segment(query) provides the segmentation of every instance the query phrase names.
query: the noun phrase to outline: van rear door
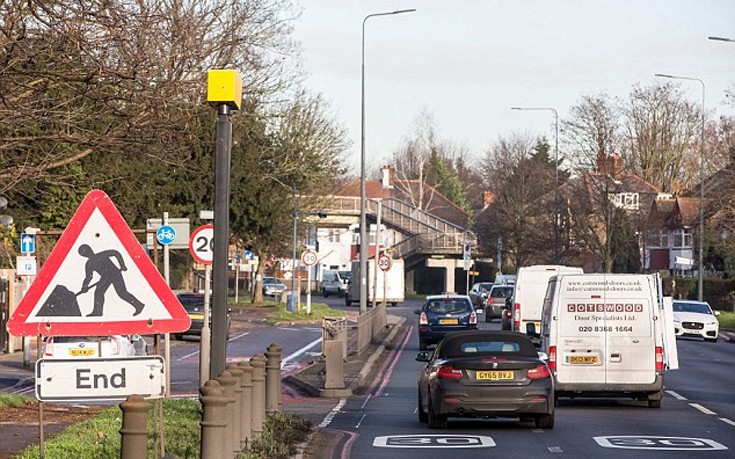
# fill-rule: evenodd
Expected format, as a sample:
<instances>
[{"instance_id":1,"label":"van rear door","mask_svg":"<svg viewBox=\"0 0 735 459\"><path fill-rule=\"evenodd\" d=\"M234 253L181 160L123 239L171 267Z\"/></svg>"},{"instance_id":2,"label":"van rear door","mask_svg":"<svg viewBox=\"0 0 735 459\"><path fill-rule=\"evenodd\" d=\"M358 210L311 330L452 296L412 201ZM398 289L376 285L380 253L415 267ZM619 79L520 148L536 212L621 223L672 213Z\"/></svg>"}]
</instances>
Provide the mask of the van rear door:
<instances>
[{"instance_id":1,"label":"van rear door","mask_svg":"<svg viewBox=\"0 0 735 459\"><path fill-rule=\"evenodd\" d=\"M655 340L652 314L655 287L651 276L631 275L602 275L586 276L562 276L558 321L557 360L558 371L557 378L560 383L632 384L654 383L655 379Z\"/></svg>"}]
</instances>

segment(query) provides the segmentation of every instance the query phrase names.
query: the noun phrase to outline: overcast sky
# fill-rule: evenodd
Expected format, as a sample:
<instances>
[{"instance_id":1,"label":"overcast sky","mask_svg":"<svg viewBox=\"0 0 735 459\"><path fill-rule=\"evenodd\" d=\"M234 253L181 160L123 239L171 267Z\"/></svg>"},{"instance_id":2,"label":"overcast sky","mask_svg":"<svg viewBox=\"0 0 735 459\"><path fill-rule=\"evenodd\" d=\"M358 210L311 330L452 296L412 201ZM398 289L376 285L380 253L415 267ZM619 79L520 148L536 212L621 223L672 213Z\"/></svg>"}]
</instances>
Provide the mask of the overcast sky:
<instances>
[{"instance_id":1,"label":"overcast sky","mask_svg":"<svg viewBox=\"0 0 735 459\"><path fill-rule=\"evenodd\" d=\"M510 106L554 107L562 120L582 96L603 92L626 99L634 84L646 86L656 82L655 72L700 78L706 86L705 108L716 114L735 115L733 105L726 105L725 89L735 87L735 44L708 40L709 35L735 39L735 0L318 0L301 0L302 18L296 23L295 38L302 43L304 68L309 75L305 85L328 100L332 114L346 129L353 144L347 156L352 172L359 172L360 144L360 93L362 20L369 14L416 7L413 13L369 18L365 30L366 132L366 156L369 169L384 163L414 130L416 119L424 110L433 115L440 138L466 146L477 159L498 138L515 132L543 135L554 142L554 117L551 111L510 111ZM695 81L681 81L682 88L691 100L701 104L701 85Z\"/></svg>"}]
</instances>

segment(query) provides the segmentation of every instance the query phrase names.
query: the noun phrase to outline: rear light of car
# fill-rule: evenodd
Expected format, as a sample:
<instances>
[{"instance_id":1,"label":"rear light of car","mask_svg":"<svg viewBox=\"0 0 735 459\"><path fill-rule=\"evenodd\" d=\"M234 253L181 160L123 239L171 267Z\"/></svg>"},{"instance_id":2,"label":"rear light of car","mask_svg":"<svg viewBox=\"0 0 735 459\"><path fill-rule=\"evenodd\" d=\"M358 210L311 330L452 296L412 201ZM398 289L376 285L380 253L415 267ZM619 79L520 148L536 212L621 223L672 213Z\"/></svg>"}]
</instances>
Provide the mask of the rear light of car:
<instances>
[{"instance_id":1,"label":"rear light of car","mask_svg":"<svg viewBox=\"0 0 735 459\"><path fill-rule=\"evenodd\" d=\"M44 356L48 357L52 357L54 353L53 350L53 342L52 338L48 338L46 342L44 352Z\"/></svg>"},{"instance_id":2,"label":"rear light of car","mask_svg":"<svg viewBox=\"0 0 735 459\"><path fill-rule=\"evenodd\" d=\"M437 377L438 379L457 380L462 379L462 371L454 368L450 365L442 365L438 368Z\"/></svg>"},{"instance_id":3,"label":"rear light of car","mask_svg":"<svg viewBox=\"0 0 735 459\"><path fill-rule=\"evenodd\" d=\"M420 316L420 319L419 324L422 325L428 325L428 319L426 313L422 312Z\"/></svg>"},{"instance_id":4,"label":"rear light of car","mask_svg":"<svg viewBox=\"0 0 735 459\"><path fill-rule=\"evenodd\" d=\"M538 364L534 369L528 369L527 375L529 379L543 379L550 378L550 374L549 370L547 366L542 364Z\"/></svg>"},{"instance_id":5,"label":"rear light of car","mask_svg":"<svg viewBox=\"0 0 735 459\"><path fill-rule=\"evenodd\" d=\"M515 303L514 306L514 330L519 331L520 329L520 307L521 307L520 303Z\"/></svg>"},{"instance_id":6,"label":"rear light of car","mask_svg":"<svg viewBox=\"0 0 735 459\"><path fill-rule=\"evenodd\" d=\"M557 359L557 350L556 346L550 346L549 348L548 359L548 368L553 371L556 370L557 366L556 357Z\"/></svg>"},{"instance_id":7,"label":"rear light of car","mask_svg":"<svg viewBox=\"0 0 735 459\"><path fill-rule=\"evenodd\" d=\"M469 320L469 324L477 324L477 317L476 312L472 312L470 315Z\"/></svg>"},{"instance_id":8,"label":"rear light of car","mask_svg":"<svg viewBox=\"0 0 735 459\"><path fill-rule=\"evenodd\" d=\"M664 367L663 348L659 346L655 346L655 370L660 372L664 371Z\"/></svg>"}]
</instances>

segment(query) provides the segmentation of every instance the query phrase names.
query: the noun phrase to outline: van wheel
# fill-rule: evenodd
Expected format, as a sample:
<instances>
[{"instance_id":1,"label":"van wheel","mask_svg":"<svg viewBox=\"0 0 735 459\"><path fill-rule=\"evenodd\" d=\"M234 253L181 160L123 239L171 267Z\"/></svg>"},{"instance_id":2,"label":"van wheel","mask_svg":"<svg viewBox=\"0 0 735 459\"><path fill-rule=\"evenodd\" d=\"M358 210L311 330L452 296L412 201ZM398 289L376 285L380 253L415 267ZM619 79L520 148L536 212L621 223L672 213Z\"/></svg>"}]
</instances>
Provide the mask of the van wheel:
<instances>
[{"instance_id":1,"label":"van wheel","mask_svg":"<svg viewBox=\"0 0 735 459\"><path fill-rule=\"evenodd\" d=\"M534 419L535 425L536 428L545 429L552 429L554 426L554 413L552 412L551 414L547 414L538 416Z\"/></svg>"},{"instance_id":2,"label":"van wheel","mask_svg":"<svg viewBox=\"0 0 735 459\"><path fill-rule=\"evenodd\" d=\"M321 292L322 294L325 298L328 297L328 293L325 288L322 288Z\"/></svg>"},{"instance_id":3,"label":"van wheel","mask_svg":"<svg viewBox=\"0 0 735 459\"><path fill-rule=\"evenodd\" d=\"M652 400L654 399L648 399L648 407L656 409L661 408L662 400L660 399Z\"/></svg>"}]
</instances>

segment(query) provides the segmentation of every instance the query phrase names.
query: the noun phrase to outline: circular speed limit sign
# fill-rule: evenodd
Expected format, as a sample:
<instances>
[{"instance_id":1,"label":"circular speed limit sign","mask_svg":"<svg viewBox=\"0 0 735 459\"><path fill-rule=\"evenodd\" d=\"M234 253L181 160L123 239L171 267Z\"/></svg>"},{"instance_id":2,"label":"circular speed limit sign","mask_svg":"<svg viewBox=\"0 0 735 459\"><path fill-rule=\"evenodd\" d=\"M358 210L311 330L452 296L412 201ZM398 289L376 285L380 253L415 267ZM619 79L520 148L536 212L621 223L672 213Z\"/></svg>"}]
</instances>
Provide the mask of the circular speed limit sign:
<instances>
[{"instance_id":1,"label":"circular speed limit sign","mask_svg":"<svg viewBox=\"0 0 735 459\"><path fill-rule=\"evenodd\" d=\"M392 265L392 259L389 254L384 253L379 256L378 261L378 266L381 270L386 271L390 270L390 269Z\"/></svg>"},{"instance_id":2,"label":"circular speed limit sign","mask_svg":"<svg viewBox=\"0 0 735 459\"><path fill-rule=\"evenodd\" d=\"M199 227L192 232L189 242L189 250L194 259L198 262L209 265L213 265L214 241L214 233L212 224L208 224Z\"/></svg>"},{"instance_id":3,"label":"circular speed limit sign","mask_svg":"<svg viewBox=\"0 0 735 459\"><path fill-rule=\"evenodd\" d=\"M309 249L309 250L304 251L302 255L302 262L307 266L312 266L316 264L317 260L317 255L314 251Z\"/></svg>"}]
</instances>

